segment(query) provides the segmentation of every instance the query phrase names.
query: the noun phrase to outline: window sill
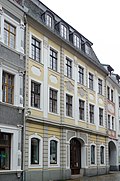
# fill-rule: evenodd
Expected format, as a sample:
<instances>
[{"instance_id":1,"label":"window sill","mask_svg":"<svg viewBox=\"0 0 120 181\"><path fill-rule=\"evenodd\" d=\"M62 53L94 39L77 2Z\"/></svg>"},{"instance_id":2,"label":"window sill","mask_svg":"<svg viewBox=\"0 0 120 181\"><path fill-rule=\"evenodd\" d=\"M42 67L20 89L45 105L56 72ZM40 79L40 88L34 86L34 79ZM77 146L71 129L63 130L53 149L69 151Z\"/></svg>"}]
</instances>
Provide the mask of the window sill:
<instances>
[{"instance_id":1,"label":"window sill","mask_svg":"<svg viewBox=\"0 0 120 181\"><path fill-rule=\"evenodd\" d=\"M44 65L41 61L39 62L31 57L28 58L32 61L32 62L37 64L40 65L44 66Z\"/></svg>"},{"instance_id":2,"label":"window sill","mask_svg":"<svg viewBox=\"0 0 120 181\"><path fill-rule=\"evenodd\" d=\"M50 111L47 113L55 116L60 116L60 114L58 113L50 112Z\"/></svg>"},{"instance_id":3,"label":"window sill","mask_svg":"<svg viewBox=\"0 0 120 181\"><path fill-rule=\"evenodd\" d=\"M69 116L65 116L65 118L74 120L74 117Z\"/></svg>"},{"instance_id":4,"label":"window sill","mask_svg":"<svg viewBox=\"0 0 120 181\"><path fill-rule=\"evenodd\" d=\"M47 167L50 168L59 168L61 166L57 164L51 164Z\"/></svg>"},{"instance_id":5,"label":"window sill","mask_svg":"<svg viewBox=\"0 0 120 181\"><path fill-rule=\"evenodd\" d=\"M30 109L33 110L39 111L41 112L44 111L40 108L38 108L32 107L30 105Z\"/></svg>"},{"instance_id":6,"label":"window sill","mask_svg":"<svg viewBox=\"0 0 120 181\"><path fill-rule=\"evenodd\" d=\"M29 169L36 168L42 168L42 165L29 165Z\"/></svg>"},{"instance_id":7,"label":"window sill","mask_svg":"<svg viewBox=\"0 0 120 181\"><path fill-rule=\"evenodd\" d=\"M24 171L22 170L0 170L0 174L6 174L11 173L11 174L15 173L19 173Z\"/></svg>"}]
</instances>

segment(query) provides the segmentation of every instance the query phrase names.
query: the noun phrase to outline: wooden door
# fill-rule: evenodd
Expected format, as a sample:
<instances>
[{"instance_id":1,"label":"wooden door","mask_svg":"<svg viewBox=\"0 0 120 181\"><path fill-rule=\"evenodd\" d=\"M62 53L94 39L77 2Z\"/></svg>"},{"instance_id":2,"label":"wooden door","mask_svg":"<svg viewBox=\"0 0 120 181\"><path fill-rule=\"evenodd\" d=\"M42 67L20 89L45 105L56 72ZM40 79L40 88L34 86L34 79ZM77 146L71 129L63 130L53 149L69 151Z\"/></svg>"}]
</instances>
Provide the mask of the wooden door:
<instances>
[{"instance_id":1,"label":"wooden door","mask_svg":"<svg viewBox=\"0 0 120 181\"><path fill-rule=\"evenodd\" d=\"M71 173L72 175L79 174L80 174L81 162L81 145L79 141L77 139L73 138L70 142L70 163Z\"/></svg>"}]
</instances>

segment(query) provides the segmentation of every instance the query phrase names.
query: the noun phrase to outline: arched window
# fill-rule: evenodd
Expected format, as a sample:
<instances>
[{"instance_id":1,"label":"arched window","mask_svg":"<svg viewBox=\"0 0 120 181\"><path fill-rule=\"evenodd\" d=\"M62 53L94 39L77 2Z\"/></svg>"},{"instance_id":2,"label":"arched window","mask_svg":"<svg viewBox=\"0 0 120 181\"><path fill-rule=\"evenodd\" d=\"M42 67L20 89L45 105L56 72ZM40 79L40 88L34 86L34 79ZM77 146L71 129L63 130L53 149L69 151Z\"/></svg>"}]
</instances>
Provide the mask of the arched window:
<instances>
[{"instance_id":1,"label":"arched window","mask_svg":"<svg viewBox=\"0 0 120 181\"><path fill-rule=\"evenodd\" d=\"M36 134L37 135L31 135L29 138L29 166L32 167L41 167L42 165L42 138Z\"/></svg>"},{"instance_id":2,"label":"arched window","mask_svg":"<svg viewBox=\"0 0 120 181\"><path fill-rule=\"evenodd\" d=\"M91 164L95 164L95 145L91 145Z\"/></svg>"},{"instance_id":3,"label":"arched window","mask_svg":"<svg viewBox=\"0 0 120 181\"><path fill-rule=\"evenodd\" d=\"M59 166L60 158L60 144L58 139L54 137L53 137L49 139L48 142L48 165L49 167L53 167L56 166L54 167L58 166L57 167Z\"/></svg>"},{"instance_id":4,"label":"arched window","mask_svg":"<svg viewBox=\"0 0 120 181\"><path fill-rule=\"evenodd\" d=\"M100 146L100 164L104 164L105 162L105 158L104 157L105 155L104 150L105 152L104 146Z\"/></svg>"}]
</instances>

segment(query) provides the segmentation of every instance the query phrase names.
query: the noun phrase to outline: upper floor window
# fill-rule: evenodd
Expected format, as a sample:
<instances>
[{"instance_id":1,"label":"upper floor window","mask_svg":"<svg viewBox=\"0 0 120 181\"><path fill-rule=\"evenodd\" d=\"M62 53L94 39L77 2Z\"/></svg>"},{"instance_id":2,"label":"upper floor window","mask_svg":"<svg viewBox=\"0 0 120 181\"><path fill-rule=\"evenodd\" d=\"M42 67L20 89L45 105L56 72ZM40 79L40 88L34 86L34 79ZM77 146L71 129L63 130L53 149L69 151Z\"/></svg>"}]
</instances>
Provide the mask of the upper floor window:
<instances>
[{"instance_id":1,"label":"upper floor window","mask_svg":"<svg viewBox=\"0 0 120 181\"><path fill-rule=\"evenodd\" d=\"M91 145L91 164L95 164L95 145Z\"/></svg>"},{"instance_id":2,"label":"upper floor window","mask_svg":"<svg viewBox=\"0 0 120 181\"><path fill-rule=\"evenodd\" d=\"M89 108L89 113L90 119L90 123L94 124L94 105L91 105L90 103Z\"/></svg>"},{"instance_id":3,"label":"upper floor window","mask_svg":"<svg viewBox=\"0 0 120 181\"><path fill-rule=\"evenodd\" d=\"M32 81L31 84L31 106L36 108L40 108L40 84L36 82Z\"/></svg>"},{"instance_id":4,"label":"upper floor window","mask_svg":"<svg viewBox=\"0 0 120 181\"><path fill-rule=\"evenodd\" d=\"M8 103L13 104L14 100L14 75L8 73L3 71L2 84L2 98L3 102L4 102Z\"/></svg>"},{"instance_id":5,"label":"upper floor window","mask_svg":"<svg viewBox=\"0 0 120 181\"><path fill-rule=\"evenodd\" d=\"M68 95L66 95L66 116L72 117L72 96Z\"/></svg>"},{"instance_id":6,"label":"upper floor window","mask_svg":"<svg viewBox=\"0 0 120 181\"><path fill-rule=\"evenodd\" d=\"M89 87L92 91L93 89L93 74L89 73Z\"/></svg>"},{"instance_id":7,"label":"upper floor window","mask_svg":"<svg viewBox=\"0 0 120 181\"><path fill-rule=\"evenodd\" d=\"M111 87L107 86L107 99L110 100L110 88Z\"/></svg>"},{"instance_id":8,"label":"upper floor window","mask_svg":"<svg viewBox=\"0 0 120 181\"><path fill-rule=\"evenodd\" d=\"M102 95L102 80L100 79L98 79L98 93Z\"/></svg>"},{"instance_id":9,"label":"upper floor window","mask_svg":"<svg viewBox=\"0 0 120 181\"><path fill-rule=\"evenodd\" d=\"M113 103L113 90L111 88L111 100Z\"/></svg>"},{"instance_id":10,"label":"upper floor window","mask_svg":"<svg viewBox=\"0 0 120 181\"><path fill-rule=\"evenodd\" d=\"M38 62L42 61L41 60L41 42L34 37L32 35L32 39L31 48L32 48L31 53L31 57Z\"/></svg>"},{"instance_id":11,"label":"upper floor window","mask_svg":"<svg viewBox=\"0 0 120 181\"><path fill-rule=\"evenodd\" d=\"M73 38L74 42L74 46L78 48L79 50L80 46L80 38L76 35L74 35L74 40Z\"/></svg>"},{"instance_id":12,"label":"upper floor window","mask_svg":"<svg viewBox=\"0 0 120 181\"><path fill-rule=\"evenodd\" d=\"M84 110L85 112L84 107L84 101L83 100L79 100L79 116L80 120L84 120L84 113L85 115Z\"/></svg>"},{"instance_id":13,"label":"upper floor window","mask_svg":"<svg viewBox=\"0 0 120 181\"><path fill-rule=\"evenodd\" d=\"M103 109L101 108L99 108L99 125L102 126L103 126Z\"/></svg>"},{"instance_id":14,"label":"upper floor window","mask_svg":"<svg viewBox=\"0 0 120 181\"><path fill-rule=\"evenodd\" d=\"M52 28L52 18L48 13L46 16L46 25L51 28Z\"/></svg>"},{"instance_id":15,"label":"upper floor window","mask_svg":"<svg viewBox=\"0 0 120 181\"><path fill-rule=\"evenodd\" d=\"M119 95L118 99L119 109L120 107L120 97Z\"/></svg>"},{"instance_id":16,"label":"upper floor window","mask_svg":"<svg viewBox=\"0 0 120 181\"><path fill-rule=\"evenodd\" d=\"M61 24L61 36L65 39L67 39L67 29L65 25Z\"/></svg>"},{"instance_id":17,"label":"upper floor window","mask_svg":"<svg viewBox=\"0 0 120 181\"><path fill-rule=\"evenodd\" d=\"M15 48L16 44L16 27L6 21L4 23L4 43L11 48Z\"/></svg>"},{"instance_id":18,"label":"upper floor window","mask_svg":"<svg viewBox=\"0 0 120 181\"><path fill-rule=\"evenodd\" d=\"M105 160L104 147L105 146L101 146L100 149L100 163L103 164L104 164Z\"/></svg>"},{"instance_id":19,"label":"upper floor window","mask_svg":"<svg viewBox=\"0 0 120 181\"><path fill-rule=\"evenodd\" d=\"M110 129L110 115L108 115L108 129Z\"/></svg>"},{"instance_id":20,"label":"upper floor window","mask_svg":"<svg viewBox=\"0 0 120 181\"><path fill-rule=\"evenodd\" d=\"M72 60L71 60L68 58L66 58L67 63L66 61L67 74L67 77L72 78Z\"/></svg>"},{"instance_id":21,"label":"upper floor window","mask_svg":"<svg viewBox=\"0 0 120 181\"><path fill-rule=\"evenodd\" d=\"M50 68L56 71L57 71L57 53L54 49L50 48Z\"/></svg>"},{"instance_id":22,"label":"upper floor window","mask_svg":"<svg viewBox=\"0 0 120 181\"><path fill-rule=\"evenodd\" d=\"M50 101L49 110L50 112L57 113L57 91L52 89L50 89L50 99L49 103Z\"/></svg>"},{"instance_id":23,"label":"upper floor window","mask_svg":"<svg viewBox=\"0 0 120 181\"><path fill-rule=\"evenodd\" d=\"M11 134L5 133L0 133L0 170L10 170L11 155Z\"/></svg>"},{"instance_id":24,"label":"upper floor window","mask_svg":"<svg viewBox=\"0 0 120 181\"><path fill-rule=\"evenodd\" d=\"M114 117L112 115L112 130L114 130Z\"/></svg>"},{"instance_id":25,"label":"upper floor window","mask_svg":"<svg viewBox=\"0 0 120 181\"><path fill-rule=\"evenodd\" d=\"M79 71L78 69L79 77L79 83L83 85L84 83L84 67L83 69L80 65L79 67Z\"/></svg>"}]
</instances>

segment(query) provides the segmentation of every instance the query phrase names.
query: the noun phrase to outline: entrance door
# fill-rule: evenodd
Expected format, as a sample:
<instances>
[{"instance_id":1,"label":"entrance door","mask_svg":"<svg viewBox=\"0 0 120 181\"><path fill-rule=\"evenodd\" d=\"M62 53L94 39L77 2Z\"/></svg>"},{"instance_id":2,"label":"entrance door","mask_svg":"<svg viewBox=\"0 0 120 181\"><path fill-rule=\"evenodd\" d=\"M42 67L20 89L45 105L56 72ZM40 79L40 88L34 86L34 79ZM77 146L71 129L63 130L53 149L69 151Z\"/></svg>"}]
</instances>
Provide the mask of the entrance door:
<instances>
[{"instance_id":1,"label":"entrance door","mask_svg":"<svg viewBox=\"0 0 120 181\"><path fill-rule=\"evenodd\" d=\"M79 141L75 138L73 138L70 142L70 163L71 173L72 175L79 174L80 173L81 163L81 145Z\"/></svg>"}]
</instances>

